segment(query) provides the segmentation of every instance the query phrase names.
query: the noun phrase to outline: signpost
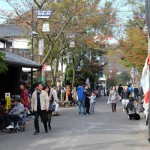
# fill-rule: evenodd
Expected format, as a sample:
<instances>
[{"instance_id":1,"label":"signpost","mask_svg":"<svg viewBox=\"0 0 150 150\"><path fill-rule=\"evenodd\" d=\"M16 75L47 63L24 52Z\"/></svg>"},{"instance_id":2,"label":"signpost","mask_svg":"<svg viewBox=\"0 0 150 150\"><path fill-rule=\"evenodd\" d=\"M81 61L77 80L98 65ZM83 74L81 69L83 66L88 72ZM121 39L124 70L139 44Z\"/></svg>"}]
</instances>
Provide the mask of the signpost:
<instances>
[{"instance_id":1,"label":"signpost","mask_svg":"<svg viewBox=\"0 0 150 150\"><path fill-rule=\"evenodd\" d=\"M52 12L51 10L38 10L37 12L37 16L38 18L42 18L47 19L51 16Z\"/></svg>"}]
</instances>

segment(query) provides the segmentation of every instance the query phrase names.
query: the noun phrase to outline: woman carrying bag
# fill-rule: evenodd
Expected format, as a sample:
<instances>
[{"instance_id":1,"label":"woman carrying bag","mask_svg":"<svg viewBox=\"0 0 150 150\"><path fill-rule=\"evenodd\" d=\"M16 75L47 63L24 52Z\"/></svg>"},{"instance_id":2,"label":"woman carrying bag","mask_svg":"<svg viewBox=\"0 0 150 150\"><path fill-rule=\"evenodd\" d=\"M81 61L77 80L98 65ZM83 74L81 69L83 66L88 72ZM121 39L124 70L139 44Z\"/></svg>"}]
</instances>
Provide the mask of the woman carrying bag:
<instances>
[{"instance_id":1,"label":"woman carrying bag","mask_svg":"<svg viewBox=\"0 0 150 150\"><path fill-rule=\"evenodd\" d=\"M110 91L110 93L107 104L111 104L112 110L112 112L116 112L116 104L119 99L119 95L116 89L116 87L112 87L114 88Z\"/></svg>"}]
</instances>

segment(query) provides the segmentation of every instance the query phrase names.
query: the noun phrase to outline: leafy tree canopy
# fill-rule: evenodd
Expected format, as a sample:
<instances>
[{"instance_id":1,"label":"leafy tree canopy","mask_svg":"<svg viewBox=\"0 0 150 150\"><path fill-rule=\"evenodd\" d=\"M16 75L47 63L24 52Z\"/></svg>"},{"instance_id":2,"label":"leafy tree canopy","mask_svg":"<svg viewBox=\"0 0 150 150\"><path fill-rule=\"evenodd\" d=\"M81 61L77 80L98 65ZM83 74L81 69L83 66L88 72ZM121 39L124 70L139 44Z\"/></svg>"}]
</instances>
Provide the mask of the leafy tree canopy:
<instances>
[{"instance_id":1,"label":"leafy tree canopy","mask_svg":"<svg viewBox=\"0 0 150 150\"><path fill-rule=\"evenodd\" d=\"M5 62L5 54L0 52L0 73L3 73L7 71L7 66Z\"/></svg>"}]
</instances>

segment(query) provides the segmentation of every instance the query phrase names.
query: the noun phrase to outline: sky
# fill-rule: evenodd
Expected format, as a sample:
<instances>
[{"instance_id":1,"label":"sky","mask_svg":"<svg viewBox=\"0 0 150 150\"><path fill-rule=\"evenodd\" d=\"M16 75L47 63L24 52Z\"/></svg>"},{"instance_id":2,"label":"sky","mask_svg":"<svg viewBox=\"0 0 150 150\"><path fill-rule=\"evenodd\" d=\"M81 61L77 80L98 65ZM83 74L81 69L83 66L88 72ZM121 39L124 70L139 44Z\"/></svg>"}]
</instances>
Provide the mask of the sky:
<instances>
[{"instance_id":1,"label":"sky","mask_svg":"<svg viewBox=\"0 0 150 150\"><path fill-rule=\"evenodd\" d=\"M6 3L5 0L0 0L0 9L11 10L12 10L12 7L8 5L7 1Z\"/></svg>"},{"instance_id":2,"label":"sky","mask_svg":"<svg viewBox=\"0 0 150 150\"><path fill-rule=\"evenodd\" d=\"M131 13L127 11L129 11L129 7L124 7L122 6L120 10L120 14L119 12L120 17L126 19L124 20L128 19L129 16L131 16ZM12 11L14 9L5 1L7 0L0 0L0 10ZM3 18L6 18L2 15L0 15L0 23L4 22L6 20ZM101 4L103 4L107 1L111 1L109 0L102 0ZM119 4L121 1L124 2L124 0L118 0Z\"/></svg>"}]
</instances>

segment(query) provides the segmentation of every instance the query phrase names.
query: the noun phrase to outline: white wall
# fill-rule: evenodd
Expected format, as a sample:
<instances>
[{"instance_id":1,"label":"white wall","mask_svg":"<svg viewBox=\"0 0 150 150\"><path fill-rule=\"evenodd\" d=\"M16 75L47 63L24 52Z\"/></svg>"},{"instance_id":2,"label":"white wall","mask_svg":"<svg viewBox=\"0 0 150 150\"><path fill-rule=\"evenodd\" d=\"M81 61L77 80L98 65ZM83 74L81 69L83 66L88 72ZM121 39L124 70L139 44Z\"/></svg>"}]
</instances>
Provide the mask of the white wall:
<instances>
[{"instance_id":1,"label":"white wall","mask_svg":"<svg viewBox=\"0 0 150 150\"><path fill-rule=\"evenodd\" d=\"M0 48L4 48L4 45L1 41L0 44Z\"/></svg>"},{"instance_id":2,"label":"white wall","mask_svg":"<svg viewBox=\"0 0 150 150\"><path fill-rule=\"evenodd\" d=\"M28 44L29 43L29 39L21 38L23 39L14 39L12 45L13 48L24 49L29 49L30 48Z\"/></svg>"}]
</instances>

